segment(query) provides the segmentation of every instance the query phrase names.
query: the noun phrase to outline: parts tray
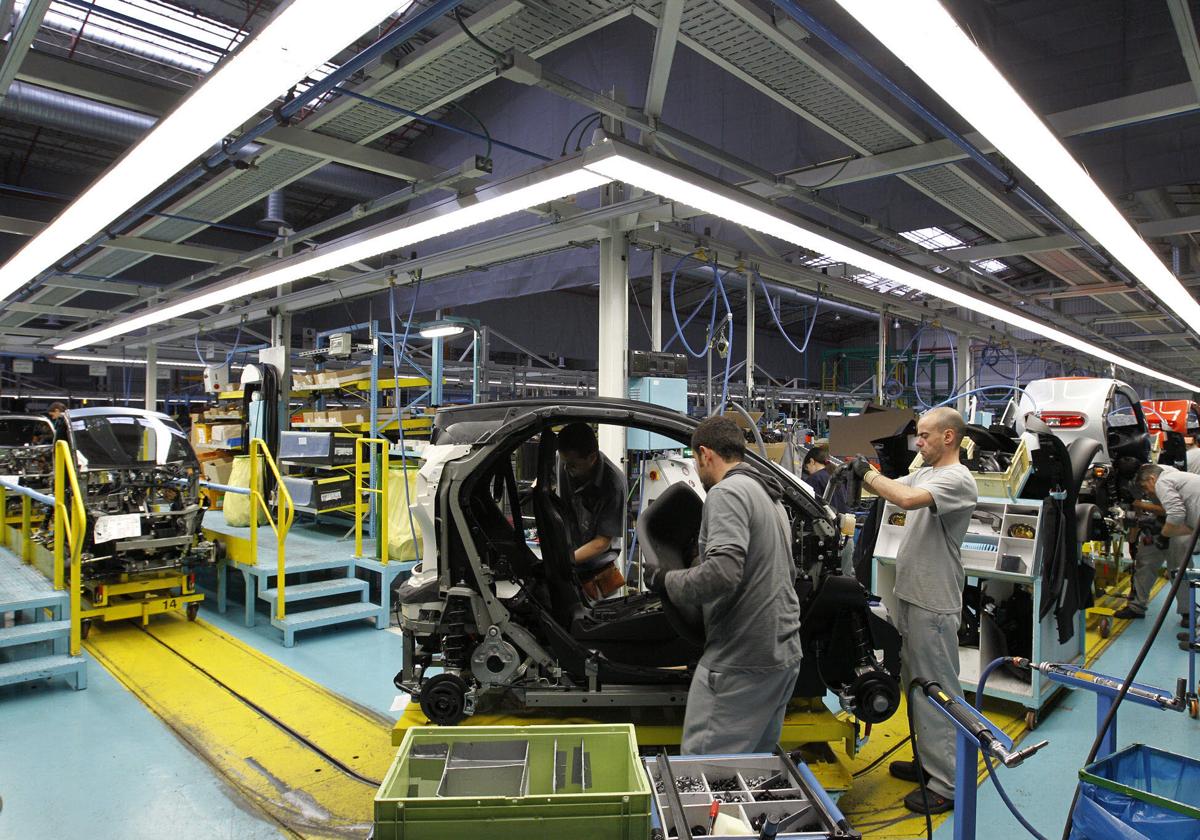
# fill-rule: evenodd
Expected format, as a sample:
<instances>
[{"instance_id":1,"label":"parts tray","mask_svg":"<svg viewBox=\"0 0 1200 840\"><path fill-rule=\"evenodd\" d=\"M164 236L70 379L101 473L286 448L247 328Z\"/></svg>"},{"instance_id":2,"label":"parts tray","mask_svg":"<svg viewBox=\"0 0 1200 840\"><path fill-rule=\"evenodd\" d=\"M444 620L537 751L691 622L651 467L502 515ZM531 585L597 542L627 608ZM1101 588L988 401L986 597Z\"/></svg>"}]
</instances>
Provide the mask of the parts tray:
<instances>
[{"instance_id":1,"label":"parts tray","mask_svg":"<svg viewBox=\"0 0 1200 840\"><path fill-rule=\"evenodd\" d=\"M860 834L850 829L843 815L804 763L793 763L780 748L775 754L708 756L664 756L643 759L655 796L654 826L661 828L667 838L677 836L676 810L681 810L687 827L702 826L707 832L710 822L709 811L716 796L737 801L722 801L719 813L739 823L740 833L734 834L717 832L710 836L722 840L734 840L738 837L758 837L763 817L779 821L797 814L792 825L782 825L778 840L817 840L821 838L861 838ZM674 783L687 776L697 789L682 793ZM678 796L671 795L662 771L664 759L668 765L671 784L676 787Z\"/></svg>"}]
</instances>

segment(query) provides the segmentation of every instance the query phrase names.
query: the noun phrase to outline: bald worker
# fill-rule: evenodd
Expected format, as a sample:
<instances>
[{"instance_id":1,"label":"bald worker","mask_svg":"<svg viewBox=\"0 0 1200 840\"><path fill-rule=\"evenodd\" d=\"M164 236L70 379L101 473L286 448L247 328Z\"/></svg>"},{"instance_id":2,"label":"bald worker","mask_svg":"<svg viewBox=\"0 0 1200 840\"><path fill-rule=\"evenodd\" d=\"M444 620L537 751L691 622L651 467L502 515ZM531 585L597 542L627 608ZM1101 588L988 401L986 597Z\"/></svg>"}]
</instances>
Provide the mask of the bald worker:
<instances>
[{"instance_id":1,"label":"bald worker","mask_svg":"<svg viewBox=\"0 0 1200 840\"><path fill-rule=\"evenodd\" d=\"M908 512L896 559L897 628L902 635L902 685L906 692L913 678L936 682L948 693L959 694L958 638L965 573L959 550L977 503L977 486L969 470L960 463L959 450L965 427L963 417L954 409L942 407L928 411L918 420L916 445L925 463L918 471L894 480L881 475L860 455L853 465L865 488ZM905 807L917 813L938 813L953 810L956 732L950 720L926 702L913 701L917 743L927 777L927 797L919 787L904 798ZM889 767L890 774L905 781L919 782L915 761L895 761Z\"/></svg>"}]
</instances>

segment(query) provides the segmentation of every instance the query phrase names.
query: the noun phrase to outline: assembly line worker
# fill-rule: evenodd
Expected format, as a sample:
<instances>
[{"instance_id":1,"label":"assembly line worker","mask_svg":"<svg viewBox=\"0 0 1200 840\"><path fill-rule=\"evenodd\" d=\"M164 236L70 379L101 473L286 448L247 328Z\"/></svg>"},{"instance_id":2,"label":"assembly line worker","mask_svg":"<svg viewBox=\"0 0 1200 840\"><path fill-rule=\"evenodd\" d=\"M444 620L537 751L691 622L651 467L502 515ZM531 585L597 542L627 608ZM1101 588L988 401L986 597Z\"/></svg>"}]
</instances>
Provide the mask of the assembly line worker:
<instances>
[{"instance_id":1,"label":"assembly line worker","mask_svg":"<svg viewBox=\"0 0 1200 840\"><path fill-rule=\"evenodd\" d=\"M1200 520L1200 475L1159 465L1149 464L1141 466L1137 475L1137 484L1144 494L1157 500L1165 520L1160 535L1167 540L1167 546L1143 546L1139 548L1133 575L1133 599L1126 609L1116 614L1119 617L1144 617L1152 589L1164 560L1172 574L1187 565L1187 554L1193 531ZM1176 606L1181 618L1180 625L1187 626L1189 589L1182 585L1177 593Z\"/></svg>"},{"instance_id":2,"label":"assembly line worker","mask_svg":"<svg viewBox=\"0 0 1200 840\"><path fill-rule=\"evenodd\" d=\"M1193 436L1190 440L1190 445L1186 452L1186 472L1194 474L1200 474L1200 437Z\"/></svg>"},{"instance_id":3,"label":"assembly line worker","mask_svg":"<svg viewBox=\"0 0 1200 840\"><path fill-rule=\"evenodd\" d=\"M587 423L570 423L559 432L558 445L562 467L559 477L560 496L571 506L577 528L574 561L577 574L585 594L593 600L605 597L624 585L625 579L614 563L619 558L621 541L626 525L626 483L624 474L599 450L596 435Z\"/></svg>"},{"instance_id":4,"label":"assembly line worker","mask_svg":"<svg viewBox=\"0 0 1200 840\"><path fill-rule=\"evenodd\" d=\"M65 415L67 407L64 403L56 401L51 403L48 408L46 415L53 425L56 440L68 440L68 434Z\"/></svg>"},{"instance_id":5,"label":"assembly line worker","mask_svg":"<svg viewBox=\"0 0 1200 840\"><path fill-rule=\"evenodd\" d=\"M977 486L969 470L960 463L959 452L964 430L963 417L955 410L944 406L927 411L918 421L916 445L925 463L915 472L894 480L881 475L860 455L853 464L866 489L907 511L903 535L897 551L895 589L897 604L896 625L903 638L901 655L903 687L906 691L914 678L937 682L949 693L959 693L958 629L960 625L965 574L960 549L977 502ZM939 813L953 809L956 731L949 719L925 702L914 701L917 744L927 778L928 812ZM893 776L908 781L919 782L914 761L896 761L888 768ZM903 803L910 811L925 813L925 799L919 787L906 796Z\"/></svg>"},{"instance_id":6,"label":"assembly line worker","mask_svg":"<svg viewBox=\"0 0 1200 840\"><path fill-rule=\"evenodd\" d=\"M657 568L647 571L647 588L677 603L699 605L707 640L689 688L681 747L682 754L718 754L771 752L779 740L786 710L801 666L800 606L795 587L796 571L791 549L791 530L778 481L744 464L745 440L742 430L729 417L713 416L699 423L690 440L698 474L707 492L698 539L699 556L691 568L664 572Z\"/></svg>"}]
</instances>

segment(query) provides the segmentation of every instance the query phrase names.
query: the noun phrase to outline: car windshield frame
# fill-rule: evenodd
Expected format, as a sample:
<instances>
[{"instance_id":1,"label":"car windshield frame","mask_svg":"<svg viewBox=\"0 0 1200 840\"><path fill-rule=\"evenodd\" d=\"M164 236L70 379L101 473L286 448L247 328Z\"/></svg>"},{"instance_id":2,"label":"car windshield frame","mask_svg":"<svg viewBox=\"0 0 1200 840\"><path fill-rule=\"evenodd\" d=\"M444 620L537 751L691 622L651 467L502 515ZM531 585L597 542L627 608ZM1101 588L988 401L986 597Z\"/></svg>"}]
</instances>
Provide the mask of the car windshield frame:
<instances>
[{"instance_id":1,"label":"car windshield frame","mask_svg":"<svg viewBox=\"0 0 1200 840\"><path fill-rule=\"evenodd\" d=\"M150 415L116 411L109 413L89 414L73 417L68 413L68 426L72 451L80 470L97 469L141 469L196 462L196 457L183 430L171 419ZM154 459L141 460L129 455L118 434L127 428L153 432Z\"/></svg>"},{"instance_id":2,"label":"car windshield frame","mask_svg":"<svg viewBox=\"0 0 1200 840\"><path fill-rule=\"evenodd\" d=\"M30 425L37 424L44 426L48 439L45 443L7 443L4 439L4 433L0 431L0 450L19 449L29 447L52 447L54 442L54 428L52 423L46 418L28 415L9 415L0 417L0 430L9 423L20 422Z\"/></svg>"}]
</instances>

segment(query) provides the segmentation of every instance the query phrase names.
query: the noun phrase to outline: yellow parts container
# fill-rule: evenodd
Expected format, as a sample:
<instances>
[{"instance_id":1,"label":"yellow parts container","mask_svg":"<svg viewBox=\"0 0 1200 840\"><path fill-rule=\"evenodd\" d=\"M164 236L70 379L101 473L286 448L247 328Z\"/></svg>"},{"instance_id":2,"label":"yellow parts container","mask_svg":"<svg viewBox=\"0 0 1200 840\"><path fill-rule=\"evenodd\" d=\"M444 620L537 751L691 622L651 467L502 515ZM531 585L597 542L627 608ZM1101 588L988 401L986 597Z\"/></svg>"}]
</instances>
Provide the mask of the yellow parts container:
<instances>
[{"instance_id":1,"label":"yellow parts container","mask_svg":"<svg viewBox=\"0 0 1200 840\"><path fill-rule=\"evenodd\" d=\"M233 493L226 493L224 501L224 515L227 524L233 527L246 527L250 525L251 510L257 508L258 524L264 524L268 521L266 512L254 504L251 496ZM228 482L229 486L249 489L251 468L250 456L238 456L234 459ZM258 490L261 495L263 489L263 466L260 459L258 474Z\"/></svg>"},{"instance_id":2,"label":"yellow parts container","mask_svg":"<svg viewBox=\"0 0 1200 840\"><path fill-rule=\"evenodd\" d=\"M997 498L1017 501L1024 486L1032 471L1032 458L1026 443L1022 438L1011 460L1009 468L1002 472L981 471L972 473L977 485L979 497ZM919 453L909 465L909 473L914 472L925 464L922 457ZM963 439L962 446L969 451L974 448L974 443L968 439Z\"/></svg>"}]
</instances>

